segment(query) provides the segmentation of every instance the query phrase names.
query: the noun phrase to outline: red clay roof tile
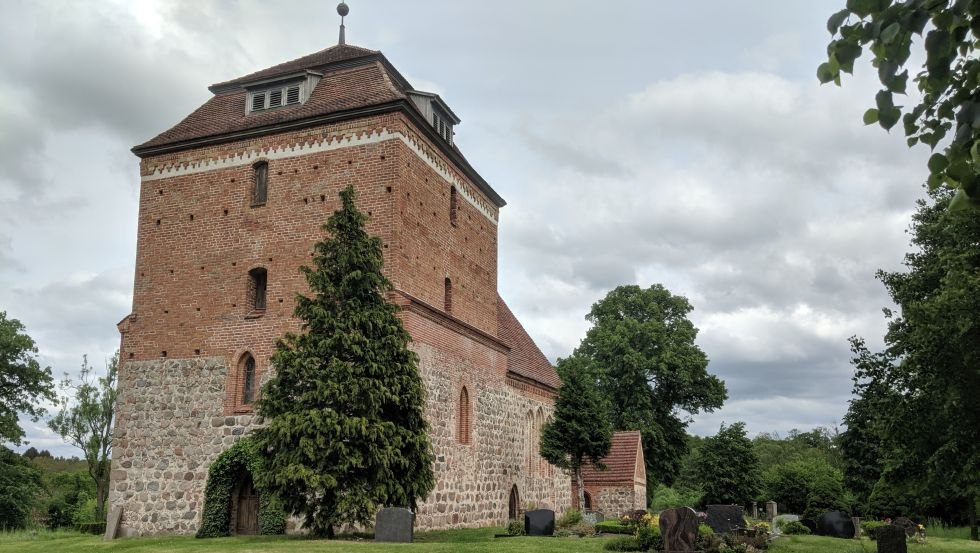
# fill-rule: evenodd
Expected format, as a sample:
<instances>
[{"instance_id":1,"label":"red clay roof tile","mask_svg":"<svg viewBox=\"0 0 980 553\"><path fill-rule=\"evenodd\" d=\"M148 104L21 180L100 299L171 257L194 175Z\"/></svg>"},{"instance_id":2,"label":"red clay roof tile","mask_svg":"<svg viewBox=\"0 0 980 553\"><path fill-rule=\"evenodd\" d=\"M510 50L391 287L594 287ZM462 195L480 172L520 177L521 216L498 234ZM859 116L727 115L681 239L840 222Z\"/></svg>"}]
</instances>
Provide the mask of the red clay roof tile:
<instances>
[{"instance_id":1,"label":"red clay roof tile","mask_svg":"<svg viewBox=\"0 0 980 553\"><path fill-rule=\"evenodd\" d=\"M585 465L582 470L583 479L585 484L621 485L625 486L633 484L638 462L642 461L642 456L637 454L641 449L641 435L639 431L620 431L614 433L612 437L612 445L608 454L602 461L608 469L601 471L594 469L591 464Z\"/></svg>"},{"instance_id":2,"label":"red clay roof tile","mask_svg":"<svg viewBox=\"0 0 980 553\"><path fill-rule=\"evenodd\" d=\"M503 300L498 295L498 337L511 348L508 358L508 370L556 389L560 386L561 382L554 368Z\"/></svg>"}]
</instances>

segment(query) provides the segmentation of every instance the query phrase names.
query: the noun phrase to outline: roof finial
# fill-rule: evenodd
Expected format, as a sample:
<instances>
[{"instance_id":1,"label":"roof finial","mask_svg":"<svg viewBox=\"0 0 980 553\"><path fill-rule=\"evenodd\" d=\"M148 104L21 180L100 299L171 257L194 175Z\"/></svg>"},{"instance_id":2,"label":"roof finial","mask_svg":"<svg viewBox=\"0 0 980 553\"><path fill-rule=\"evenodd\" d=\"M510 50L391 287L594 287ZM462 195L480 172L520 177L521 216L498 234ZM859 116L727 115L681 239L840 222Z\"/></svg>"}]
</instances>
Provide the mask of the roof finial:
<instances>
[{"instance_id":1,"label":"roof finial","mask_svg":"<svg viewBox=\"0 0 980 553\"><path fill-rule=\"evenodd\" d=\"M339 34L339 40L338 44L342 45L346 44L345 39L345 33L344 18L349 12L349 8L346 3L342 1L337 7L337 12L341 17L341 22Z\"/></svg>"}]
</instances>

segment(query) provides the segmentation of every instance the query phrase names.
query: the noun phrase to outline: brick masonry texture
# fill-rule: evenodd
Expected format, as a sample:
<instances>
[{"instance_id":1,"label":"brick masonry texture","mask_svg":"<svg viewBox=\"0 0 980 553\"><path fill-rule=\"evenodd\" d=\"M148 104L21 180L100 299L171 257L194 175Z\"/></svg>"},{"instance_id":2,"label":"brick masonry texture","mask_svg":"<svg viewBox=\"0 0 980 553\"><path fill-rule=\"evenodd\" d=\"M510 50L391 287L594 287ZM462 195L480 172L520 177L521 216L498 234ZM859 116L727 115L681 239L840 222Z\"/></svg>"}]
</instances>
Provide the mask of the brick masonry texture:
<instances>
[{"instance_id":1,"label":"brick masonry texture","mask_svg":"<svg viewBox=\"0 0 980 553\"><path fill-rule=\"evenodd\" d=\"M391 299L404 307L401 315L411 335L428 393L427 411L436 461L437 487L418 509L419 529L501 524L506 520L510 487L517 485L522 502L537 502L563 511L570 502L569 476L526 458L536 434L526 424L528 411L552 413L554 387L508 372L510 347L500 339L498 315L496 207L397 112L355 120L149 157L143 160L133 310L119 325L122 338L117 419L111 477L110 505L123 505L122 535L190 534L198 530L209 463L254 425L251 406L242 404L242 358L247 352L255 357L258 382L267 381L275 340L285 332L300 330L292 315L296 293L308 290L299 267L310 262L313 244L324 236L321 226L339 205L338 192L350 183L356 188L358 208L369 216L368 231L382 240L386 273L398 290ZM292 156L268 157L268 200L258 207L251 204L252 164L199 165L213 169L167 173L160 168L185 168L212 161L277 151L326 140L352 145ZM268 270L267 308L256 312L248 304L249 270L258 267ZM472 411L472 439L466 444L457 443L458 402L462 385L467 387ZM464 188L454 226L449 219L450 181ZM385 133L399 133L408 140L360 141L353 139ZM452 310L444 313L445 278L452 280Z\"/></svg>"}]
</instances>

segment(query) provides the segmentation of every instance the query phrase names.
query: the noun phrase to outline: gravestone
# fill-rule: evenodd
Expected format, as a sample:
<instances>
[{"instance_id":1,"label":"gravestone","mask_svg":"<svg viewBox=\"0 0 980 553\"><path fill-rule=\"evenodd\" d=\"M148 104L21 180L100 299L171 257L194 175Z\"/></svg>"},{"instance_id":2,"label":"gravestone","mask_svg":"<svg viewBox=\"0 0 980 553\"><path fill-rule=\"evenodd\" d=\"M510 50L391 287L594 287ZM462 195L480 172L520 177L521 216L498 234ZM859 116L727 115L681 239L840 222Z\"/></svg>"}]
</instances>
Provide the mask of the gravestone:
<instances>
[{"instance_id":1,"label":"gravestone","mask_svg":"<svg viewBox=\"0 0 980 553\"><path fill-rule=\"evenodd\" d=\"M706 509L707 515L706 523L710 526L715 533L730 533L733 529L746 527L743 508L739 505L708 505Z\"/></svg>"},{"instance_id":2,"label":"gravestone","mask_svg":"<svg viewBox=\"0 0 980 553\"><path fill-rule=\"evenodd\" d=\"M782 515L778 515L773 518L772 524L773 534L782 534L782 526L789 522L799 521L800 519L799 515L787 514Z\"/></svg>"},{"instance_id":3,"label":"gravestone","mask_svg":"<svg viewBox=\"0 0 980 553\"><path fill-rule=\"evenodd\" d=\"M582 515L582 520L591 524L594 525L604 520L604 514L600 512L596 511L585 511Z\"/></svg>"},{"instance_id":4,"label":"gravestone","mask_svg":"<svg viewBox=\"0 0 980 553\"><path fill-rule=\"evenodd\" d=\"M664 547L666 553L692 552L696 550L696 543L698 536L698 517L696 512L688 507L681 507L660 512L659 525L663 539Z\"/></svg>"},{"instance_id":5,"label":"gravestone","mask_svg":"<svg viewBox=\"0 0 980 553\"><path fill-rule=\"evenodd\" d=\"M753 501L752 506L752 518L754 519L758 519L759 517L759 512L758 503Z\"/></svg>"},{"instance_id":6,"label":"gravestone","mask_svg":"<svg viewBox=\"0 0 980 553\"><path fill-rule=\"evenodd\" d=\"M107 521L106 530L103 539L106 540L112 540L117 537L122 515L122 505L114 505L111 509Z\"/></svg>"},{"instance_id":7,"label":"gravestone","mask_svg":"<svg viewBox=\"0 0 980 553\"><path fill-rule=\"evenodd\" d=\"M852 522L854 526L855 531L853 536L856 540L861 538L861 529L860 525L861 521L861 517L852 517Z\"/></svg>"},{"instance_id":8,"label":"gravestone","mask_svg":"<svg viewBox=\"0 0 980 553\"><path fill-rule=\"evenodd\" d=\"M555 520L555 514L553 510L547 509L538 509L531 511L525 512L524 518L525 534L529 536L550 536L554 534Z\"/></svg>"},{"instance_id":9,"label":"gravestone","mask_svg":"<svg viewBox=\"0 0 980 553\"><path fill-rule=\"evenodd\" d=\"M766 513L767 517L770 521L775 518L778 514L777 509L777 503L774 501L766 501Z\"/></svg>"},{"instance_id":10,"label":"gravestone","mask_svg":"<svg viewBox=\"0 0 980 553\"><path fill-rule=\"evenodd\" d=\"M853 538L855 532L854 525L849 515L842 511L829 511L819 516L816 520L816 535L842 538Z\"/></svg>"},{"instance_id":11,"label":"gravestone","mask_svg":"<svg viewBox=\"0 0 980 553\"><path fill-rule=\"evenodd\" d=\"M878 528L875 533L877 542L877 553L908 553L905 530L900 526L894 525L885 525Z\"/></svg>"},{"instance_id":12,"label":"gravestone","mask_svg":"<svg viewBox=\"0 0 980 553\"><path fill-rule=\"evenodd\" d=\"M917 524L913 522L913 521L906 517L897 517L890 523L893 525L898 526L903 528L907 537L912 537L917 533L918 529Z\"/></svg>"},{"instance_id":13,"label":"gravestone","mask_svg":"<svg viewBox=\"0 0 980 553\"><path fill-rule=\"evenodd\" d=\"M415 514L411 511L404 508L391 507L380 509L377 514L375 528L375 542L382 542L409 543L413 541L413 533Z\"/></svg>"}]
</instances>

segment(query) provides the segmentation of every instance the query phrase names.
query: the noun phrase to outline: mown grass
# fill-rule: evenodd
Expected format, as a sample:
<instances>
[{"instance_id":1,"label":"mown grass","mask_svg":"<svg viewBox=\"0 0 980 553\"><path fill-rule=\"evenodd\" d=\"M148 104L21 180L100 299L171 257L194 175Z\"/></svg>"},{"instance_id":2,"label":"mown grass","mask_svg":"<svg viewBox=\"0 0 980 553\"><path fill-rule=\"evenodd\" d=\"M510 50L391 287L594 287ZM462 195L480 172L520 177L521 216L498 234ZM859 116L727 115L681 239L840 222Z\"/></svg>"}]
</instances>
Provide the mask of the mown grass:
<instances>
[{"instance_id":1,"label":"mown grass","mask_svg":"<svg viewBox=\"0 0 980 553\"><path fill-rule=\"evenodd\" d=\"M768 553L875 553L877 549L876 542L866 539L856 540L811 536L782 536L773 541ZM928 537L925 543L919 543L909 542L908 547L909 553L980 553L980 542L973 542L963 539L935 537Z\"/></svg>"},{"instance_id":2,"label":"mown grass","mask_svg":"<svg viewBox=\"0 0 980 553\"><path fill-rule=\"evenodd\" d=\"M300 536L242 537L199 539L187 537L133 538L104 542L100 537L65 531L49 531L0 533L0 552L47 553L95 553L108 552L171 553L176 552L209 553L251 553L338 552L375 553L395 551L400 553L425 552L447 553L451 552L472 553L490 552L511 553L551 553L600 552L608 537L588 538L544 538L522 537L495 538L493 534L502 533L500 528L473 529L418 533L413 544L377 544L369 540L312 540ZM876 553L876 543L869 540L852 540L810 536L783 536L773 541L769 553ZM980 542L972 542L966 539L930 536L925 544L909 543L909 553L980 553Z\"/></svg>"}]
</instances>

